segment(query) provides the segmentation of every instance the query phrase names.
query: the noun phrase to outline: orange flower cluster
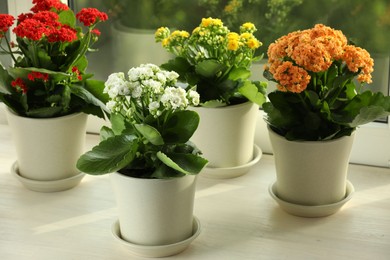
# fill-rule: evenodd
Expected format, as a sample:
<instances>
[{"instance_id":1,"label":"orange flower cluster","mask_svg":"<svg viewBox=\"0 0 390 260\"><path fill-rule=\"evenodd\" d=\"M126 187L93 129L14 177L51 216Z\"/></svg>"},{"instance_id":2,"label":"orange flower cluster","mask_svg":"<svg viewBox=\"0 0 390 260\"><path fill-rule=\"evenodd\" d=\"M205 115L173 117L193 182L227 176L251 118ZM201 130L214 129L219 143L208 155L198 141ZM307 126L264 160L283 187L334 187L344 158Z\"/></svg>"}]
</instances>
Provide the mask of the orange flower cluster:
<instances>
[{"instance_id":1,"label":"orange flower cluster","mask_svg":"<svg viewBox=\"0 0 390 260\"><path fill-rule=\"evenodd\" d=\"M297 66L294 66L292 62L287 61L282 63L278 68L277 66L274 76L275 80L279 81L278 89L282 91L291 91L289 92L299 93L305 90L310 81L310 77L308 73L304 69Z\"/></svg>"},{"instance_id":2,"label":"orange flower cluster","mask_svg":"<svg viewBox=\"0 0 390 260\"><path fill-rule=\"evenodd\" d=\"M371 83L372 81L371 77L372 78L371 74L373 71L373 67L374 63L368 52L364 49L350 45L348 45L344 48L344 52L342 58L346 63L348 67L349 70L353 72L357 72L361 70L357 78L359 82L364 82Z\"/></svg>"},{"instance_id":3,"label":"orange flower cluster","mask_svg":"<svg viewBox=\"0 0 390 260\"><path fill-rule=\"evenodd\" d=\"M293 32L280 38L270 45L268 51L269 72L273 74L274 79L279 82L278 89L298 93L304 91L310 82L310 77L309 72L323 72L327 71L334 61L342 61L348 68L351 72L359 72L358 79L361 82L371 83L371 73L373 70L373 61L368 52L364 49L347 44L347 40L344 34L340 30L336 30L321 24L317 24L314 28L306 30Z\"/></svg>"}]
</instances>

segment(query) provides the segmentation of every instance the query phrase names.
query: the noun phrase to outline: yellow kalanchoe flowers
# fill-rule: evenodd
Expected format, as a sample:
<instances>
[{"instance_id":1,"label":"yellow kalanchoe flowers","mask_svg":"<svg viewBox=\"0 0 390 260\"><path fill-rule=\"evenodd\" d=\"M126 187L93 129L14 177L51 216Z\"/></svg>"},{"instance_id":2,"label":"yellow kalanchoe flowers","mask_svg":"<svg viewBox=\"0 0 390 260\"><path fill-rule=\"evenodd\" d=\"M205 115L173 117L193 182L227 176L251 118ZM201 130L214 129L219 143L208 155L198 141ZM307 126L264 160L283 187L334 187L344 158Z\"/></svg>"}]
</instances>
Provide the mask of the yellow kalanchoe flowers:
<instances>
[{"instance_id":1,"label":"yellow kalanchoe flowers","mask_svg":"<svg viewBox=\"0 0 390 260\"><path fill-rule=\"evenodd\" d=\"M207 59L211 58L216 59L226 65L231 66L235 65L247 67L252 60L255 52L262 44L253 34L257 30L254 24L249 22L243 24L240 28L240 33L231 32L223 23L220 19L214 18L203 18L199 26L194 29L191 34L185 31L180 31L176 30L171 33L167 27L162 27L157 30L155 34L156 41L162 43L162 46L170 52L178 56L185 57L191 64L195 64L201 61L198 59Z\"/></svg>"},{"instance_id":2,"label":"yellow kalanchoe flowers","mask_svg":"<svg viewBox=\"0 0 390 260\"><path fill-rule=\"evenodd\" d=\"M201 27L207 27L214 26L221 27L223 26L223 22L219 19L207 18L202 18Z\"/></svg>"}]
</instances>

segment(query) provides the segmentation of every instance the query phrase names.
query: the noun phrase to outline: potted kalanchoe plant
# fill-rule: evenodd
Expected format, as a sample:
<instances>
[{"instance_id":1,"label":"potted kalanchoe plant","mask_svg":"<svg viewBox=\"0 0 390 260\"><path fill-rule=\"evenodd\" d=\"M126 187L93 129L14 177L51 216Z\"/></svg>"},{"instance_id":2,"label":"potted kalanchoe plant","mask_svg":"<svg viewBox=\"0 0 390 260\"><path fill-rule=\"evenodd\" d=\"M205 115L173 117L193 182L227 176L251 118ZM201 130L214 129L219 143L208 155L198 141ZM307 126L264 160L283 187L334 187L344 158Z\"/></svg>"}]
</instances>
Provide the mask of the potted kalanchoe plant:
<instances>
[{"instance_id":1,"label":"potted kalanchoe plant","mask_svg":"<svg viewBox=\"0 0 390 260\"><path fill-rule=\"evenodd\" d=\"M161 67L178 72L180 76L179 80L186 84L191 88L194 87L200 95L200 107L195 109L200 113L201 121L199 129L194 136L194 140L210 161L210 167L219 168L227 168L241 166L253 161L254 131L258 108L265 100L265 93L266 83L250 80L251 73L250 68L253 61L260 59L260 56L256 56L256 50L263 44L252 34L257 30L254 24L248 22L241 25L239 33L231 31L226 27L220 19L210 18L203 18L199 26L194 29L191 34L185 31L176 30L172 32L166 27L159 28L155 34L156 41L161 43L166 50L176 56ZM228 168L223 170L228 173ZM215 151L209 151L209 147ZM225 114L226 123L223 118ZM226 152L231 154L222 154Z\"/></svg>"},{"instance_id":2,"label":"potted kalanchoe plant","mask_svg":"<svg viewBox=\"0 0 390 260\"><path fill-rule=\"evenodd\" d=\"M200 151L189 140L197 128L199 121L198 113L185 109L190 105L197 105L199 101L199 94L193 90L186 90L175 86L178 76L176 72L163 70L154 64L144 64L129 70L127 76L122 72L111 74L106 82L104 91L110 96L107 106L111 113L111 128L104 126L101 130L101 142L90 151L81 156L77 164L78 168L84 172L95 175L110 173L116 196L119 212L119 222L121 238L129 242L147 246L172 244L193 236L193 202L196 176L208 162L200 156Z\"/></svg>"},{"instance_id":3,"label":"potted kalanchoe plant","mask_svg":"<svg viewBox=\"0 0 390 260\"><path fill-rule=\"evenodd\" d=\"M69 7L58 0L33 0L33 6L30 13L23 13L18 16L15 27L12 31L15 36L16 42L10 40L7 35L9 28L15 23L15 18L8 14L0 14L0 40L2 44L1 54L11 56L13 65L6 68L0 65L0 99L7 107L7 114L9 123L13 130L18 159L13 168L16 175L25 184L32 183L26 180L39 181L47 181L36 184L32 188L44 191L54 191L71 187L83 176L76 168L77 159L83 151L87 113L103 117L105 108L103 90L104 86L103 82L91 79L92 75L86 73L87 63L86 53L97 40L100 33L95 27L99 23L108 19L107 15L94 8L85 8L75 15ZM59 185L53 186L50 181L64 180ZM77 19L87 29L83 32L83 27L77 25ZM59 151L54 150L57 146Z\"/></svg>"},{"instance_id":4,"label":"potted kalanchoe plant","mask_svg":"<svg viewBox=\"0 0 390 260\"><path fill-rule=\"evenodd\" d=\"M255 56L255 52L263 44L252 34L257 30L254 24L250 23L244 23L240 28L240 33L232 32L224 24L220 19L208 18L203 18L199 26L194 29L191 34L185 31L176 30L171 33L168 27L161 27L156 31L155 36L156 41L161 43L166 50L177 56L161 67L174 70L179 73L181 81L187 83L190 87L195 86L200 96L201 105L205 107L219 107L243 103L249 100L260 105L265 101L264 93L266 84L256 81L252 81L249 79L251 75L250 68L253 61L259 60L262 56Z\"/></svg>"},{"instance_id":5,"label":"potted kalanchoe plant","mask_svg":"<svg viewBox=\"0 0 390 260\"><path fill-rule=\"evenodd\" d=\"M355 131L357 127L380 118L390 115L390 97L367 90L363 91L362 83L371 83L371 77L374 62L367 51L359 47L349 44L344 34L340 31L318 23L314 28L293 32L280 38L270 45L268 50L269 66L264 72L265 77L277 83L277 90L269 94L269 102L263 104L274 154L277 173L277 180L274 191L280 199L296 204L313 205L330 205L329 209L335 210L339 207L330 207L334 203L345 201L352 189L352 185L346 181L348 161ZM334 211L325 211L318 214L328 214ZM304 216L307 212L293 212Z\"/></svg>"},{"instance_id":6,"label":"potted kalanchoe plant","mask_svg":"<svg viewBox=\"0 0 390 260\"><path fill-rule=\"evenodd\" d=\"M103 116L101 108L103 107L98 97L103 87L103 82L89 80L93 75L86 73L88 62L85 54L98 39L100 32L95 28L97 24L108 19L106 14L93 8L83 8L76 16L70 8L59 1L33 0L34 5L31 9L31 13L18 15L16 27L12 31L16 37L16 42L11 42L5 34L14 23L15 18L7 14L1 14L1 40L6 42L5 49L2 49L1 54L11 56L14 65L8 68L0 67L0 99L13 111L19 115L27 117L48 118L62 116L83 110L90 111L99 116ZM83 24L87 29L84 33L81 27L76 25L77 20Z\"/></svg>"}]
</instances>

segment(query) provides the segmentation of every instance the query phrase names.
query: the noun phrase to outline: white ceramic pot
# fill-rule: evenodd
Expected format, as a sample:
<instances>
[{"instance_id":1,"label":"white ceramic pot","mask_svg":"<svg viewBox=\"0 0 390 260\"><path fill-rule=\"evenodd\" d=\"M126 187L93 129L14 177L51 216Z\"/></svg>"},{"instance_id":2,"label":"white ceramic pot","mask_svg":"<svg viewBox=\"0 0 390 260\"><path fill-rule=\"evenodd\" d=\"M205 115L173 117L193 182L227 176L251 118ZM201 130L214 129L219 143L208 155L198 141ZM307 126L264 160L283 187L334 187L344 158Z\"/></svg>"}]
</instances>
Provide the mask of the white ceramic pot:
<instances>
[{"instance_id":1,"label":"white ceramic pot","mask_svg":"<svg viewBox=\"0 0 390 260\"><path fill-rule=\"evenodd\" d=\"M120 234L123 239L133 244L148 246L159 246L173 244L190 238L193 234L193 214L194 198L196 182L196 176L190 175L178 178L168 179L146 179L129 177L116 172L110 175L111 180L115 194L118 209L119 217Z\"/></svg>"},{"instance_id":2,"label":"white ceramic pot","mask_svg":"<svg viewBox=\"0 0 390 260\"><path fill-rule=\"evenodd\" d=\"M112 56L116 58L112 60L113 64L113 71L121 71L127 73L128 70L133 67L139 66L140 64L151 63L159 65L168 61L172 56L162 47L160 43L156 43L155 40L154 30L144 30L126 27L116 21L112 26Z\"/></svg>"},{"instance_id":3,"label":"white ceramic pot","mask_svg":"<svg viewBox=\"0 0 390 260\"><path fill-rule=\"evenodd\" d=\"M333 204L341 201L346 197L347 177L349 158L354 138L354 134L333 140L325 141L289 141L268 128L270 139L274 153L276 172L277 178L276 183L276 187L277 196L284 201L301 205L311 206Z\"/></svg>"},{"instance_id":4,"label":"white ceramic pot","mask_svg":"<svg viewBox=\"0 0 390 260\"><path fill-rule=\"evenodd\" d=\"M247 164L253 159L254 143L254 137L259 106L251 102L247 102L242 104L217 108L194 107L190 108L198 113L200 117L199 127L194 134L191 140L202 152L204 157L210 162L206 167L220 168L235 167Z\"/></svg>"},{"instance_id":5,"label":"white ceramic pot","mask_svg":"<svg viewBox=\"0 0 390 260\"><path fill-rule=\"evenodd\" d=\"M77 113L61 117L44 119L21 117L7 109L7 115L8 121L12 134L17 156L18 174L22 177L30 180L39 181L54 181L68 179L81 173L76 167L76 163L78 159L84 151L86 132L87 115L83 113Z\"/></svg>"}]
</instances>

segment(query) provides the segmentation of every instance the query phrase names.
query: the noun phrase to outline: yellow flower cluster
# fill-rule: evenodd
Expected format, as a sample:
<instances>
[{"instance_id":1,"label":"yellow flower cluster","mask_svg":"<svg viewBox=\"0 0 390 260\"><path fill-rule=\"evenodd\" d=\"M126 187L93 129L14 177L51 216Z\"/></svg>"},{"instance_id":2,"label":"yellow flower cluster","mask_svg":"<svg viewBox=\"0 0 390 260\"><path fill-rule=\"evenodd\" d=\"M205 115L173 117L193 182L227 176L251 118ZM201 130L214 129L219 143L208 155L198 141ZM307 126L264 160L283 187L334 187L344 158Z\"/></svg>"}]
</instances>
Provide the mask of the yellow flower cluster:
<instances>
[{"instance_id":1,"label":"yellow flower cluster","mask_svg":"<svg viewBox=\"0 0 390 260\"><path fill-rule=\"evenodd\" d=\"M223 27L223 22L219 19L207 18L203 18L201 22L200 27L210 27L214 26L219 27Z\"/></svg>"},{"instance_id":2,"label":"yellow flower cluster","mask_svg":"<svg viewBox=\"0 0 390 260\"><path fill-rule=\"evenodd\" d=\"M199 26L194 29L191 34L185 31L176 30L171 33L168 28L164 27L159 28L154 35L157 42L161 42L162 46L172 53L178 56L185 57L191 64L195 64L205 59L213 58L229 66L235 65L240 66L249 64L253 57L255 52L262 44L253 34L257 30L254 24L248 22L241 25L239 33L231 32L223 23L220 19L208 17L210 18L203 18Z\"/></svg>"}]
</instances>

